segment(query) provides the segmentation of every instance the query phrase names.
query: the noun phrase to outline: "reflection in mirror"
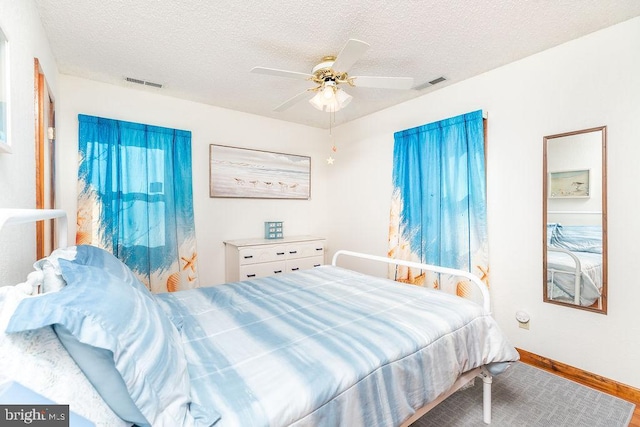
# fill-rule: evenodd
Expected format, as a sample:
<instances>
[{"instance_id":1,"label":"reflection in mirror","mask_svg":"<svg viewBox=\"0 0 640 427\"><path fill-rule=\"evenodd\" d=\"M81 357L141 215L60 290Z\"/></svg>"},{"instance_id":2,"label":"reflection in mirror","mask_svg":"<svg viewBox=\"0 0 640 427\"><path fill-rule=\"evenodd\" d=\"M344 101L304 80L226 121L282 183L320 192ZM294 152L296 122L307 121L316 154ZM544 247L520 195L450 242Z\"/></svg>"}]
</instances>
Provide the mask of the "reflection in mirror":
<instances>
[{"instance_id":1,"label":"reflection in mirror","mask_svg":"<svg viewBox=\"0 0 640 427\"><path fill-rule=\"evenodd\" d=\"M543 213L544 217L543 246L544 301L606 314L607 308L607 251L606 214L606 126L587 129L544 137L543 190Z\"/></svg>"}]
</instances>

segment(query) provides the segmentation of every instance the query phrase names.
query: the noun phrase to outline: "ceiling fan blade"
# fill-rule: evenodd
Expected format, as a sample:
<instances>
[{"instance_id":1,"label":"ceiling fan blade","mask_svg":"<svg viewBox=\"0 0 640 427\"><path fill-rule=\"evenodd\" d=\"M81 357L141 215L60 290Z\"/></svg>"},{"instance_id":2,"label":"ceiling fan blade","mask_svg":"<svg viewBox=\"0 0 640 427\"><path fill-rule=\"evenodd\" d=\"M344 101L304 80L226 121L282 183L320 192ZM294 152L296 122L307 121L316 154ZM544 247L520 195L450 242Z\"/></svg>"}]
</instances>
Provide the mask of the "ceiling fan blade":
<instances>
[{"instance_id":1,"label":"ceiling fan blade","mask_svg":"<svg viewBox=\"0 0 640 427\"><path fill-rule=\"evenodd\" d=\"M332 67L336 71L341 72L348 72L351 68L362 56L370 46L368 43L354 39L349 39L337 57Z\"/></svg>"},{"instance_id":2,"label":"ceiling fan blade","mask_svg":"<svg viewBox=\"0 0 640 427\"><path fill-rule=\"evenodd\" d=\"M255 67L250 71L253 73L269 75L281 77L300 79L305 80L314 76L311 74L291 71L262 67Z\"/></svg>"},{"instance_id":3,"label":"ceiling fan blade","mask_svg":"<svg viewBox=\"0 0 640 427\"><path fill-rule=\"evenodd\" d=\"M407 90L412 88L414 84L414 79L410 77L384 77L362 76L355 76L357 77L352 77L354 85L358 87L392 89Z\"/></svg>"},{"instance_id":4,"label":"ceiling fan blade","mask_svg":"<svg viewBox=\"0 0 640 427\"><path fill-rule=\"evenodd\" d=\"M300 93L291 98L283 103L276 107L273 111L277 112L281 112L284 111L300 101L309 95L309 90Z\"/></svg>"}]
</instances>

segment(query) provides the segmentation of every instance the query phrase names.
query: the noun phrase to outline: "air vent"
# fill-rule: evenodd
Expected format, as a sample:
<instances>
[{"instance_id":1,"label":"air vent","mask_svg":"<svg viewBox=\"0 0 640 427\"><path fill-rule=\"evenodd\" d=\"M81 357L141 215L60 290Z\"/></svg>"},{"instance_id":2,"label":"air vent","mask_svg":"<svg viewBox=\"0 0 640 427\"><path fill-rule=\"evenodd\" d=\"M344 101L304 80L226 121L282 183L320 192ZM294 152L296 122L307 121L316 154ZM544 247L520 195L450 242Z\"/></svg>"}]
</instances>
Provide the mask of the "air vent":
<instances>
[{"instance_id":1,"label":"air vent","mask_svg":"<svg viewBox=\"0 0 640 427\"><path fill-rule=\"evenodd\" d=\"M413 88L415 90L421 90L444 81L447 79L443 77L439 77L431 81L422 83L423 84L418 85Z\"/></svg>"},{"instance_id":2,"label":"air vent","mask_svg":"<svg viewBox=\"0 0 640 427\"><path fill-rule=\"evenodd\" d=\"M158 88L162 88L162 84L142 80L129 77L125 77L125 80L128 82L134 83L142 85L155 87Z\"/></svg>"},{"instance_id":3,"label":"air vent","mask_svg":"<svg viewBox=\"0 0 640 427\"><path fill-rule=\"evenodd\" d=\"M428 82L430 85L434 85L442 82L446 80L446 78L442 77L440 77Z\"/></svg>"},{"instance_id":4,"label":"air vent","mask_svg":"<svg viewBox=\"0 0 640 427\"><path fill-rule=\"evenodd\" d=\"M129 82L140 84L144 85L142 84L146 83L142 80L132 78L128 77L126 77L125 80Z\"/></svg>"}]
</instances>

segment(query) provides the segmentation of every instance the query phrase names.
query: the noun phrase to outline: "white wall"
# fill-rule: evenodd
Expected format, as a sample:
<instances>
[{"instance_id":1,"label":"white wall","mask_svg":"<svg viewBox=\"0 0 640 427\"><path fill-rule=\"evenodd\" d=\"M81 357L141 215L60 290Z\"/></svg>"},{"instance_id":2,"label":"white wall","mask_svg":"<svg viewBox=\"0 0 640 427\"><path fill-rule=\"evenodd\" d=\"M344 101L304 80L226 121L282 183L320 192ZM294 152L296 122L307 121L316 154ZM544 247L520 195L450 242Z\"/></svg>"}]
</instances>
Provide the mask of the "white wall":
<instances>
[{"instance_id":1,"label":"white wall","mask_svg":"<svg viewBox=\"0 0 640 427\"><path fill-rule=\"evenodd\" d=\"M9 42L9 57L11 128L11 154L0 154L0 208L18 208L35 207L35 130L34 97L34 58L38 58L54 97L57 92L57 67L37 11L32 1L0 0L0 25ZM35 225L8 227L0 233L0 285L15 284L24 280L36 258L36 248Z\"/></svg>"},{"instance_id":2,"label":"white wall","mask_svg":"<svg viewBox=\"0 0 640 427\"><path fill-rule=\"evenodd\" d=\"M328 212L340 212L328 236L333 246L386 254L391 183L393 132L479 109L488 111L488 209L490 252L490 275L494 316L515 346L639 388L640 323L635 320L640 296L636 267L640 251L635 241L640 235L640 223L637 219L640 202L635 182L640 180L640 171L637 167L640 149L640 19L636 18L408 102L339 127L335 132L344 156L333 171L327 185L335 190ZM608 125L609 315L604 315L542 303L542 174L543 136L601 125ZM514 316L516 310L527 310L531 315L530 331L519 329Z\"/></svg>"},{"instance_id":3,"label":"white wall","mask_svg":"<svg viewBox=\"0 0 640 427\"><path fill-rule=\"evenodd\" d=\"M61 75L59 79L60 101L57 107L58 155L58 169L61 186L59 197L60 206L68 212L70 220L69 241L75 242L75 215L77 202L78 114L85 114L192 131L193 188L200 285L212 285L224 282L224 240L264 236L264 220L284 220L284 231L287 236L306 234L324 236L327 231L325 217L327 198L324 176L328 167L324 161L328 132L317 129L163 96L157 89L116 86L79 78ZM312 175L311 180L311 200L209 199L209 144L218 144L311 156Z\"/></svg>"}]
</instances>

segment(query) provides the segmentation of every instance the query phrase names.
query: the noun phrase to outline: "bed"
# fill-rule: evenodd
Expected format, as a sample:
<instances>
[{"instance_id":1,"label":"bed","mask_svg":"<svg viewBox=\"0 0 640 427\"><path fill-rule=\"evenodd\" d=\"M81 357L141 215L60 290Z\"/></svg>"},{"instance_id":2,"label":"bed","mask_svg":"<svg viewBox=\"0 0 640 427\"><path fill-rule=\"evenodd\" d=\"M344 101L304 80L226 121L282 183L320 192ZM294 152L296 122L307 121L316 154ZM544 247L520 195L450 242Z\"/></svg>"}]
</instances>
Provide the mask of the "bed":
<instances>
[{"instance_id":1,"label":"bed","mask_svg":"<svg viewBox=\"0 0 640 427\"><path fill-rule=\"evenodd\" d=\"M518 352L509 344L490 315L488 293L482 282L466 272L433 266L421 266L445 274L453 274L478 285L484 298L482 305L449 294L361 274L338 266L340 258L351 256L387 262L386 258L339 250L330 265L282 275L179 292L151 295L122 263L106 252L88 245L57 249L51 256L37 262L24 284L0 288L0 320L3 375L54 401L69 403L72 410L100 425L214 426L407 426L458 389L480 376L484 383L483 422L490 423L490 393L492 378L518 359ZM43 362L55 348L58 353L50 382L44 385L24 374L25 369L7 369L3 362L16 367L34 358L42 377ZM81 385L81 394L60 392L59 388L77 380ZM47 341L48 348L36 347L39 341ZM61 377L62 358L67 372Z\"/></svg>"},{"instance_id":2,"label":"bed","mask_svg":"<svg viewBox=\"0 0 640 427\"><path fill-rule=\"evenodd\" d=\"M583 306L596 306L601 309L601 296L603 272L602 251L602 228L598 226L569 226L556 223L548 225L547 268L547 297L551 300L571 303Z\"/></svg>"}]
</instances>

